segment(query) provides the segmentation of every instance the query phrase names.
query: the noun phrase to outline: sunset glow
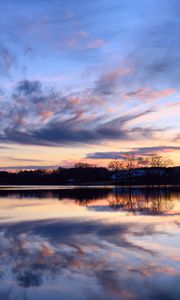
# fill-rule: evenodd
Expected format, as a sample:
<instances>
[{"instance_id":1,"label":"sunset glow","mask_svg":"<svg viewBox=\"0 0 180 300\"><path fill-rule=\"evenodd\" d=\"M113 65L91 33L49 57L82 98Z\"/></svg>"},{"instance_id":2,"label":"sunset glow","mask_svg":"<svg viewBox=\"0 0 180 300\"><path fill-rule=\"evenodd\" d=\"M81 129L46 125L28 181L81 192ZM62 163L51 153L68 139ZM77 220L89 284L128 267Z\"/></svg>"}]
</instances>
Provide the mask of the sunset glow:
<instances>
[{"instance_id":1,"label":"sunset glow","mask_svg":"<svg viewBox=\"0 0 180 300\"><path fill-rule=\"evenodd\" d=\"M106 0L98 1L64 0L38 1L9 0L0 2L0 76L1 80L0 91L0 147L1 155L0 170L27 168L27 169L64 167L71 166L78 161L86 161L102 166L107 166L110 159L117 157L120 153L129 152L144 154L149 153L156 153L167 156L172 159L175 165L180 165L180 92L179 87L180 57L179 30L180 32L179 1L132 1Z\"/></svg>"}]
</instances>

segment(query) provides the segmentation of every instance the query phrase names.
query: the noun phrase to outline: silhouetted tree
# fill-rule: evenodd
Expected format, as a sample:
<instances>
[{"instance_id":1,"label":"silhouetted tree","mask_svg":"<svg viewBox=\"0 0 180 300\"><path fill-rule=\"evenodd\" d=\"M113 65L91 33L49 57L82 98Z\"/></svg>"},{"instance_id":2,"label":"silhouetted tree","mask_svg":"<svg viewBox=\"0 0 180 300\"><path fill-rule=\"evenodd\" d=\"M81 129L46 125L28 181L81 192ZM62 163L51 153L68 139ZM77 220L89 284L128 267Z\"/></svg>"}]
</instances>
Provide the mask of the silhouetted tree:
<instances>
[{"instance_id":1,"label":"silhouetted tree","mask_svg":"<svg viewBox=\"0 0 180 300\"><path fill-rule=\"evenodd\" d=\"M113 160L109 163L108 168L113 171L115 178L116 182L117 181L117 177L118 171L122 170L123 168L123 162L119 160L115 159Z\"/></svg>"},{"instance_id":2,"label":"silhouetted tree","mask_svg":"<svg viewBox=\"0 0 180 300\"><path fill-rule=\"evenodd\" d=\"M74 168L95 168L96 166L95 165L83 162L77 162L76 164L75 162Z\"/></svg>"},{"instance_id":3,"label":"silhouetted tree","mask_svg":"<svg viewBox=\"0 0 180 300\"><path fill-rule=\"evenodd\" d=\"M160 155L156 154L150 154L149 157L149 167L154 168L165 168L169 167L173 165L172 160L168 159L170 158L165 158Z\"/></svg>"}]
</instances>

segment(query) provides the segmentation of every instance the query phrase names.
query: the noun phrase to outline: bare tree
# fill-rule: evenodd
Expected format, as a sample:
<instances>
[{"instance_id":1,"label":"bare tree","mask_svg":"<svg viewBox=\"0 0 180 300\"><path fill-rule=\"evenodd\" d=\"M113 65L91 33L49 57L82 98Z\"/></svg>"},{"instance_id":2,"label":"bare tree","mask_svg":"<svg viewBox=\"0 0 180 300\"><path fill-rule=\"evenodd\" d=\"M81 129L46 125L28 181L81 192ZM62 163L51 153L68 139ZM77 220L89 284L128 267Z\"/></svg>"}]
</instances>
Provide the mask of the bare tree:
<instances>
[{"instance_id":1,"label":"bare tree","mask_svg":"<svg viewBox=\"0 0 180 300\"><path fill-rule=\"evenodd\" d=\"M115 159L113 160L109 163L108 168L114 172L115 179L117 182L118 176L118 172L124 168L123 162L120 160Z\"/></svg>"},{"instance_id":2,"label":"bare tree","mask_svg":"<svg viewBox=\"0 0 180 300\"><path fill-rule=\"evenodd\" d=\"M171 160L168 158L164 158L160 155L156 154L150 154L149 157L149 167L156 168L167 168L172 166L173 164L172 160Z\"/></svg>"},{"instance_id":3,"label":"bare tree","mask_svg":"<svg viewBox=\"0 0 180 300\"><path fill-rule=\"evenodd\" d=\"M93 164L90 164L85 162L78 162L74 164L74 168L94 168L97 167Z\"/></svg>"},{"instance_id":4,"label":"bare tree","mask_svg":"<svg viewBox=\"0 0 180 300\"><path fill-rule=\"evenodd\" d=\"M131 153L129 153L125 155L124 160L124 167L127 173L127 177L130 181L131 180L133 172L134 169L138 167L139 161L135 154Z\"/></svg>"},{"instance_id":5,"label":"bare tree","mask_svg":"<svg viewBox=\"0 0 180 300\"><path fill-rule=\"evenodd\" d=\"M123 162L119 160L115 159L113 160L109 163L108 168L115 172L119 171L119 170L123 169Z\"/></svg>"}]
</instances>

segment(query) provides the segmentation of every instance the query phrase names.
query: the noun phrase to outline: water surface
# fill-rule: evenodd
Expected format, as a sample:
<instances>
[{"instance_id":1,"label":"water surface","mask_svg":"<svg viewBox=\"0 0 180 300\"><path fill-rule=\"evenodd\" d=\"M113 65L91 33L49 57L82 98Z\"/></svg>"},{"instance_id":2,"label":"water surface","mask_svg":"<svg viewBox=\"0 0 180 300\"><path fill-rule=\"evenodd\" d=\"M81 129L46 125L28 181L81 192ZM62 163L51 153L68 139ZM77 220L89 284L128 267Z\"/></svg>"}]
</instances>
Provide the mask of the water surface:
<instances>
[{"instance_id":1,"label":"water surface","mask_svg":"<svg viewBox=\"0 0 180 300\"><path fill-rule=\"evenodd\" d=\"M180 299L180 187L156 188L136 187L132 188L96 187L23 187L0 187L0 300L53 300L116 299L173 300Z\"/></svg>"}]
</instances>

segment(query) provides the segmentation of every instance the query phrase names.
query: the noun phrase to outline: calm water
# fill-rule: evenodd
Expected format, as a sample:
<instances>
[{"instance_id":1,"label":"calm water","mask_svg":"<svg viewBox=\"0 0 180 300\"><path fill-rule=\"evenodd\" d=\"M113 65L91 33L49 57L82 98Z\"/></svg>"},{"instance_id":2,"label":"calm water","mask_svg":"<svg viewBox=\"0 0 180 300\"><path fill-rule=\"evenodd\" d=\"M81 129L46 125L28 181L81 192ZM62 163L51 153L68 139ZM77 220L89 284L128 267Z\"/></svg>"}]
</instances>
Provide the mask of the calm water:
<instances>
[{"instance_id":1,"label":"calm water","mask_svg":"<svg viewBox=\"0 0 180 300\"><path fill-rule=\"evenodd\" d=\"M0 187L0 300L91 300L130 299L155 300L180 299L180 188L145 189L145 187L132 189L107 187L90 188L64 187Z\"/></svg>"}]
</instances>

